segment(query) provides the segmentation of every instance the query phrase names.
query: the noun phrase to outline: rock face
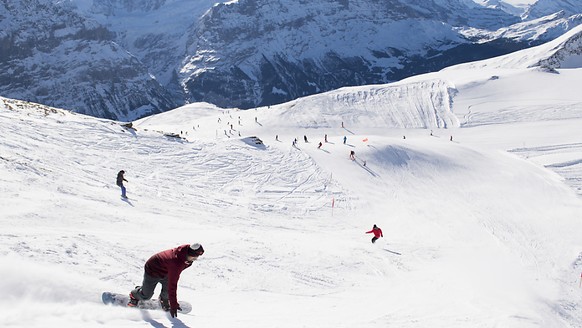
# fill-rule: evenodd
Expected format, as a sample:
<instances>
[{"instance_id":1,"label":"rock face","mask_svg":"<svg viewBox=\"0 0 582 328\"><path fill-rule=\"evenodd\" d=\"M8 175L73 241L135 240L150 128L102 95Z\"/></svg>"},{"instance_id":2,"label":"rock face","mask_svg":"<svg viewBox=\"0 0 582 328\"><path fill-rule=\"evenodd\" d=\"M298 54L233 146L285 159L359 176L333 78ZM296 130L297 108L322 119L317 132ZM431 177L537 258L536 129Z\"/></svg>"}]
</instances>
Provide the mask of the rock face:
<instances>
[{"instance_id":1,"label":"rock face","mask_svg":"<svg viewBox=\"0 0 582 328\"><path fill-rule=\"evenodd\" d=\"M149 73L147 68L137 58L115 43L115 35L105 27L94 21L89 20L64 7L54 5L48 1L0 1L0 94L16 98L45 104L99 117L123 120L171 109L176 105L169 93Z\"/></svg>"},{"instance_id":2,"label":"rock face","mask_svg":"<svg viewBox=\"0 0 582 328\"><path fill-rule=\"evenodd\" d=\"M575 26L576 19L569 19L570 24L555 24L550 33L534 34L540 25L566 18L568 12L525 24L505 6L481 6L469 0L242 0L216 3L212 0L34 0L16 1L0 0L0 95L60 107L95 116L120 120L130 120L176 107L185 103L203 101L224 107L248 108L284 102L303 96L348 86L391 82L412 75L441 69L450 65L500 55L554 38ZM567 0L561 0L562 10L570 10ZM509 32L515 26L524 37ZM555 7L544 6L545 13Z\"/></svg>"},{"instance_id":3,"label":"rock face","mask_svg":"<svg viewBox=\"0 0 582 328\"><path fill-rule=\"evenodd\" d=\"M553 48L554 52L546 58L540 61L536 66L538 66L552 70L560 68L578 68L582 67L582 27L578 26L573 30L567 33L564 37L568 36L568 38L564 38L564 41Z\"/></svg>"},{"instance_id":4,"label":"rock face","mask_svg":"<svg viewBox=\"0 0 582 328\"><path fill-rule=\"evenodd\" d=\"M582 2L578 0L539 0L529 8L524 15L524 19L530 20L539 18L553 14L557 12L563 11L566 16L570 16L578 14L582 14Z\"/></svg>"},{"instance_id":5,"label":"rock face","mask_svg":"<svg viewBox=\"0 0 582 328\"><path fill-rule=\"evenodd\" d=\"M401 1L345 0L299 1L241 0L215 6L203 16L188 48L188 55L180 75L191 100L201 100L223 106L234 106L245 108L287 101L299 97L344 86L381 83L397 80L407 76L440 68L469 59L479 59L497 53L482 46L466 47L471 43L455 30L454 26L472 27L493 30L518 22L518 18L500 10L490 9L465 1L425 1L415 0ZM484 53L474 58L472 52L478 50Z\"/></svg>"}]
</instances>

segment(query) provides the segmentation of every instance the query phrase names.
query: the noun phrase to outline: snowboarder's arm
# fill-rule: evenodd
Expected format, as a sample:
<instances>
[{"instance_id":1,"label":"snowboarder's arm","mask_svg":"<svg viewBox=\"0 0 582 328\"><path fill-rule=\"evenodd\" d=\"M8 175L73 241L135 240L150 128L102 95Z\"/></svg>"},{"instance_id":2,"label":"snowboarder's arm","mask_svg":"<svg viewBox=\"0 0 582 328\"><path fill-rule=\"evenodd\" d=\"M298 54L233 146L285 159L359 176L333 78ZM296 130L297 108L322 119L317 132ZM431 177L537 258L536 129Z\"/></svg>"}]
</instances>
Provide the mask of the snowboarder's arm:
<instances>
[{"instance_id":1,"label":"snowboarder's arm","mask_svg":"<svg viewBox=\"0 0 582 328\"><path fill-rule=\"evenodd\" d=\"M371 233L373 233L373 230L366 232L366 234Z\"/></svg>"},{"instance_id":2,"label":"snowboarder's arm","mask_svg":"<svg viewBox=\"0 0 582 328\"><path fill-rule=\"evenodd\" d=\"M171 268L168 272L168 296L170 304L170 308L173 309L178 309L179 305L177 299L177 284L180 276L180 272L174 268Z\"/></svg>"}]
</instances>

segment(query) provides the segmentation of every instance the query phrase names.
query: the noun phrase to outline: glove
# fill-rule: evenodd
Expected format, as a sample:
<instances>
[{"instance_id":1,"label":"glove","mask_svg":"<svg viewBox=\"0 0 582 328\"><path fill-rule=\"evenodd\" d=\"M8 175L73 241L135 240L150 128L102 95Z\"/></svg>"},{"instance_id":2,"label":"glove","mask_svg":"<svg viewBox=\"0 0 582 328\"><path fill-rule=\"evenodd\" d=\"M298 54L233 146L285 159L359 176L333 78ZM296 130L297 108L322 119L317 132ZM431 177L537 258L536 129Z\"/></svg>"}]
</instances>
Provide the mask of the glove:
<instances>
[{"instance_id":1,"label":"glove","mask_svg":"<svg viewBox=\"0 0 582 328\"><path fill-rule=\"evenodd\" d=\"M178 304L176 308L172 307L170 310L170 314L172 318L177 318L177 311L180 310L180 311L182 310L179 304Z\"/></svg>"}]
</instances>

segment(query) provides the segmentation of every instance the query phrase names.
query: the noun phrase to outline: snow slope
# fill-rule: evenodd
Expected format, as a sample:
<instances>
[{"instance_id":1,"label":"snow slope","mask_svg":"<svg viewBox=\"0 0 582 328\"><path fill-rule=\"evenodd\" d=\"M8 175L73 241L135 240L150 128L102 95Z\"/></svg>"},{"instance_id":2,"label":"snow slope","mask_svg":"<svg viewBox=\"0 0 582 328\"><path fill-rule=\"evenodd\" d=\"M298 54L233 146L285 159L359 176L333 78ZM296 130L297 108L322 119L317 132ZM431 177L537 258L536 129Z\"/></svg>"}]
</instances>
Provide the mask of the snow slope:
<instances>
[{"instance_id":1,"label":"snow slope","mask_svg":"<svg viewBox=\"0 0 582 328\"><path fill-rule=\"evenodd\" d=\"M346 88L276 106L248 110L220 109L208 104L195 104L133 122L133 130L113 121L101 120L43 106L0 98L0 208L0 288L5 292L0 301L0 325L8 327L380 327L582 327L580 276L582 269L582 242L579 235L582 189L574 183L581 180L582 142L579 131L582 121L582 96L576 86L582 77L580 67L558 68L553 73L530 67L491 65L461 66L387 85ZM99 298L102 291L128 292L141 281L143 263L155 252L191 241L203 243L207 253L180 278L178 297L194 304L193 313L170 320L164 313L103 306ZM129 201L122 201L113 180L120 169L126 170ZM384 229L384 238L372 245L366 232L375 224ZM355 151L356 161L348 160L349 151Z\"/></svg>"}]
</instances>

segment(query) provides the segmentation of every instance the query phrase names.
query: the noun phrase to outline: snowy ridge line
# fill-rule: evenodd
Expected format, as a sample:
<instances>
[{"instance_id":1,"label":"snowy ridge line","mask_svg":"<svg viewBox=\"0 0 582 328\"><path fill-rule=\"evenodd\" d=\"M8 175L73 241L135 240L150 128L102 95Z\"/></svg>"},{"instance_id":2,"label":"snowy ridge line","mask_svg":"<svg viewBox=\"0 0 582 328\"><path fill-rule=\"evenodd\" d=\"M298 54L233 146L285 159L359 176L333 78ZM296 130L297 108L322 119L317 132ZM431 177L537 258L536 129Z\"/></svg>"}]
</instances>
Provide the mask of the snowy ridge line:
<instances>
[{"instance_id":1,"label":"snowy ridge line","mask_svg":"<svg viewBox=\"0 0 582 328\"><path fill-rule=\"evenodd\" d=\"M466 64L462 64L447 68L444 70L471 69L522 69L540 67L549 69L566 68L576 68L582 66L582 62L580 52L580 44L582 36L582 23L556 39L547 43L528 49L517 51L513 53L495 58L485 60Z\"/></svg>"},{"instance_id":2,"label":"snowy ridge line","mask_svg":"<svg viewBox=\"0 0 582 328\"><path fill-rule=\"evenodd\" d=\"M553 48L557 50L550 57L541 60L536 66L546 67L551 69L564 68L574 68L582 66L582 23L580 26L567 33L562 39L567 39ZM580 16L582 20L582 13Z\"/></svg>"},{"instance_id":3,"label":"snowy ridge line","mask_svg":"<svg viewBox=\"0 0 582 328\"><path fill-rule=\"evenodd\" d=\"M24 111L25 110L33 112L38 111L43 111L46 117L50 114L61 114L63 117L67 113L75 115L75 113L70 112L60 109L41 104L37 104L25 101L19 100L0 97L4 109L11 110L20 110Z\"/></svg>"}]
</instances>

